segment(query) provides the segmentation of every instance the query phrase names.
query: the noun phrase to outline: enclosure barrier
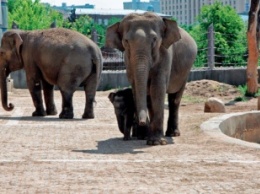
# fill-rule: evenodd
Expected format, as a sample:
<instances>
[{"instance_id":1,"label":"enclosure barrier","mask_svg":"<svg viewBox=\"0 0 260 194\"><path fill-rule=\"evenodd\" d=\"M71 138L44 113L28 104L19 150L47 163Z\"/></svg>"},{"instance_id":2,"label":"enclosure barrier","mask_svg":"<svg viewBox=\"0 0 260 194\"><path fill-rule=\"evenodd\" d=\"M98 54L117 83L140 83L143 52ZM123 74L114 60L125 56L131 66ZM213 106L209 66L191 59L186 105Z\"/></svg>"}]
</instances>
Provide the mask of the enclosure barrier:
<instances>
[{"instance_id":1,"label":"enclosure barrier","mask_svg":"<svg viewBox=\"0 0 260 194\"><path fill-rule=\"evenodd\" d=\"M192 69L189 75L188 79L189 83L191 81L193 81L205 79L212 80L236 86L243 85L247 84L246 83L246 68L242 67L237 67L239 68L218 68L210 69L208 68ZM121 88L130 86L130 85L127 79L126 72L125 70L120 70L114 71L108 70L104 70L101 76L101 80L98 89L99 91L108 90L114 88ZM23 69L18 71L14 72L11 73L11 77L14 89L15 88L27 88L26 81L25 73ZM260 74L260 68L258 68L258 74ZM258 77L258 82L260 82L260 80Z\"/></svg>"}]
</instances>

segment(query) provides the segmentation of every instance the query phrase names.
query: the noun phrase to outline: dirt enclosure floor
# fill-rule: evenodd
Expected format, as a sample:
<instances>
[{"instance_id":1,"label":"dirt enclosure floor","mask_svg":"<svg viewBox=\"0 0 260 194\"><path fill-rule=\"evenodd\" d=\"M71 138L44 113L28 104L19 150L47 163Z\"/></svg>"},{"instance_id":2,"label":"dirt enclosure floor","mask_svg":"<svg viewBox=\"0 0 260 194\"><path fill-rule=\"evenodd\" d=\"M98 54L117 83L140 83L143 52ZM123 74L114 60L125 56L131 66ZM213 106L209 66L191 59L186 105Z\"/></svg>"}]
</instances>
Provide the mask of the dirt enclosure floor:
<instances>
[{"instance_id":1,"label":"dirt enclosure floor","mask_svg":"<svg viewBox=\"0 0 260 194\"><path fill-rule=\"evenodd\" d=\"M83 91L77 91L74 95L74 110L75 118L71 120L61 120L56 116L52 116L36 118L31 117L33 110L32 101L27 90L15 90L9 93L9 101L15 105L14 111L7 112L0 108L0 193L117 193L215 193L246 193L255 194L260 193L260 149L230 143L209 136L200 129L200 125L205 121L213 117L222 115L225 113L204 113L204 101L211 96L215 96L227 103L226 109L228 113L256 110L258 100L254 98L241 102L233 102L234 98L240 95L234 87L207 80L188 83L180 108L180 126L181 136L173 139L167 137L169 144L164 146L147 146L145 140L122 141L122 135L117 128L116 120L112 106L107 97L111 91L97 92L95 111L95 119L82 121L81 116L83 114L85 97ZM55 100L59 113L61 105L60 93L55 91ZM165 108L165 122L169 111Z\"/></svg>"}]
</instances>

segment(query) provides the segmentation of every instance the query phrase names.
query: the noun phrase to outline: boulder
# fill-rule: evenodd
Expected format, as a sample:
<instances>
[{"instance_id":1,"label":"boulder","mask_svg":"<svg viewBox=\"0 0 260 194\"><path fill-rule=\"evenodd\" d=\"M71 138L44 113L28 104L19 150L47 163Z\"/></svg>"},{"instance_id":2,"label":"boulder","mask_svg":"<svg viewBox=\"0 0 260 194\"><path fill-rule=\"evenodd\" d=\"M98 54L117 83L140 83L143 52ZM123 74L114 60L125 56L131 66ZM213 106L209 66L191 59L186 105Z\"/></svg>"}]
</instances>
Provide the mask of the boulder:
<instances>
[{"instance_id":1,"label":"boulder","mask_svg":"<svg viewBox=\"0 0 260 194\"><path fill-rule=\"evenodd\" d=\"M224 102L221 100L217 98L213 97L209 98L206 102L205 101L204 112L219 113L223 113L226 112Z\"/></svg>"}]
</instances>

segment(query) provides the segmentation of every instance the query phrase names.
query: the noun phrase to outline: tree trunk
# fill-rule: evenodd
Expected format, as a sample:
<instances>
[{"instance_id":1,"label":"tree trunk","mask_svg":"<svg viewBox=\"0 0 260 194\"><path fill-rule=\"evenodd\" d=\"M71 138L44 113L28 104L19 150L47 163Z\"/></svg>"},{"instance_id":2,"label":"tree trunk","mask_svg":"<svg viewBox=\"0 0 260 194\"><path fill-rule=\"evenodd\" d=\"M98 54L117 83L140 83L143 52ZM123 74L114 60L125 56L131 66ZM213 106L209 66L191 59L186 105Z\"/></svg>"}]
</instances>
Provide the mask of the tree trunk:
<instances>
[{"instance_id":1,"label":"tree trunk","mask_svg":"<svg viewBox=\"0 0 260 194\"><path fill-rule=\"evenodd\" d=\"M248 29L247 33L248 47L248 55L249 53L248 59L246 77L247 75L247 90L246 95L249 96L253 96L257 93L258 87L258 73L257 69L258 65L258 61L259 53L257 39L257 28L258 18L259 4L259 0L251 0L251 4L249 14Z\"/></svg>"}]
</instances>

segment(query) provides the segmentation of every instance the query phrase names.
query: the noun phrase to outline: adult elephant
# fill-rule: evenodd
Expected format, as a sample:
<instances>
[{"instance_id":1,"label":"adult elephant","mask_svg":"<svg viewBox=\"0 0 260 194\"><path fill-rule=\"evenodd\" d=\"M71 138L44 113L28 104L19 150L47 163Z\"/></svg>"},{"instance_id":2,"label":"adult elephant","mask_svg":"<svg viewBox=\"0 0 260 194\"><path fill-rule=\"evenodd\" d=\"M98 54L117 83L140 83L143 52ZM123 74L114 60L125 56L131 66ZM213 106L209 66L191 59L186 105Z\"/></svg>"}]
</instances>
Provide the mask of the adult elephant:
<instances>
[{"instance_id":1,"label":"adult elephant","mask_svg":"<svg viewBox=\"0 0 260 194\"><path fill-rule=\"evenodd\" d=\"M85 111L82 118L94 118L93 105L97 87L102 69L102 56L101 51L97 45L91 40L85 36L75 31L61 28L56 28L52 29L30 31L12 30L5 32L2 38L0 52L0 79L2 106L7 112L14 108L13 104L7 104L7 94L6 77L12 72L24 68L26 75L27 84L36 110L32 114L32 116L56 115L57 113L53 98L53 94L54 84L59 87L62 97L62 109L59 118L70 119L74 117L72 100L73 94L78 86L84 86L86 97ZM41 91L43 89L46 111L44 109Z\"/></svg>"},{"instance_id":2,"label":"adult elephant","mask_svg":"<svg viewBox=\"0 0 260 194\"><path fill-rule=\"evenodd\" d=\"M106 37L106 46L116 48L124 52L125 61L128 79L133 89L136 105L137 113L140 125L145 125L148 116L147 109L149 113L150 125L149 137L147 141L147 145L162 145L167 144L167 140L163 136L164 102L166 91L168 95L169 115L166 136L179 136L180 132L178 128L178 117L179 107L181 99L191 67L196 57L197 51L197 45L191 36L184 30L177 26L177 22L160 17L154 13L147 12L143 14L130 14L124 17L122 21L108 27Z\"/></svg>"}]
</instances>

